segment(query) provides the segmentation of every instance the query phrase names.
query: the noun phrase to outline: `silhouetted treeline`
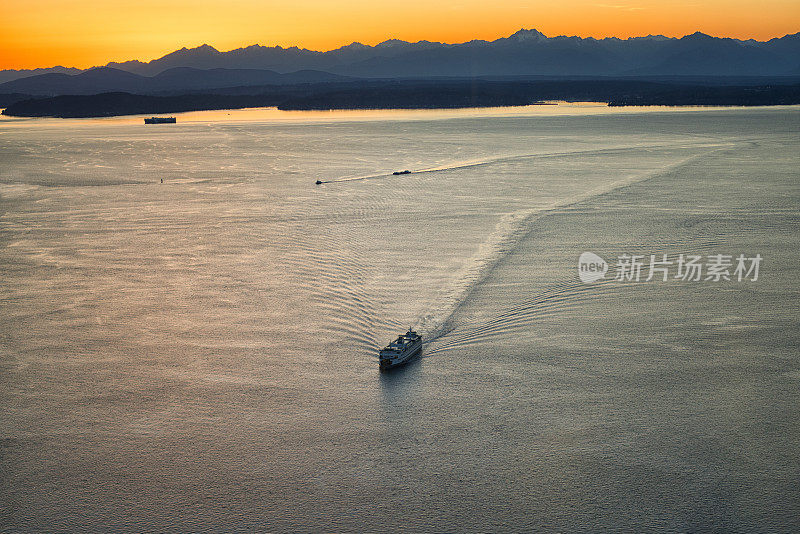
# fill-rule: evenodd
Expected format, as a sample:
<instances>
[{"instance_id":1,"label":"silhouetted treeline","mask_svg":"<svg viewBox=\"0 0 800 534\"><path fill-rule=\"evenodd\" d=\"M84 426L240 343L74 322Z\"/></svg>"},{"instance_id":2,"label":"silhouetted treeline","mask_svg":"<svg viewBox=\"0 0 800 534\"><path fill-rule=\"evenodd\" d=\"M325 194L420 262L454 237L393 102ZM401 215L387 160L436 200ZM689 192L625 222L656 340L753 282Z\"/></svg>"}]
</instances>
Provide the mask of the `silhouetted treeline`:
<instances>
[{"instance_id":1,"label":"silhouetted treeline","mask_svg":"<svg viewBox=\"0 0 800 534\"><path fill-rule=\"evenodd\" d=\"M450 81L400 82L361 86L291 97L277 106L281 109L288 110L447 108L526 105L539 101L556 100L606 102L610 105L738 105L742 106L792 104L800 104L800 85L730 86L701 86L633 80L567 80L545 81L499 81L473 80L456 82Z\"/></svg>"},{"instance_id":2,"label":"silhouetted treeline","mask_svg":"<svg viewBox=\"0 0 800 534\"><path fill-rule=\"evenodd\" d=\"M767 85L763 86L741 87L688 87L666 88L662 90L640 94L632 94L610 99L609 106L652 106L656 105L673 106L693 105L702 106L751 106L774 105L791 105L800 103L800 85Z\"/></svg>"},{"instance_id":3,"label":"silhouetted treeline","mask_svg":"<svg viewBox=\"0 0 800 534\"><path fill-rule=\"evenodd\" d=\"M48 98L24 100L11 105L3 111L4 115L23 117L57 117L62 118L105 117L125 115L170 113L201 110L230 109L264 106L275 106L286 98L272 99L263 95L232 96L211 94L203 94L172 96L158 96L136 95L118 92L93 95L67 95Z\"/></svg>"},{"instance_id":4,"label":"silhouetted treeline","mask_svg":"<svg viewBox=\"0 0 800 534\"><path fill-rule=\"evenodd\" d=\"M800 104L800 85L710 86L636 80L537 80L440 79L436 80L368 81L343 82L219 89L213 94L200 92L175 96L149 96L124 93L106 93L95 95L71 95L18 101L8 106L4 113L11 116L98 117L121 115L173 113L187 111L275 106L284 110L377 109L421 109L527 105L538 101L553 100L606 102L613 106L630 105L761 105Z\"/></svg>"},{"instance_id":5,"label":"silhouetted treeline","mask_svg":"<svg viewBox=\"0 0 800 534\"><path fill-rule=\"evenodd\" d=\"M479 80L469 81L430 81L375 83L366 83L353 87L349 86L341 89L295 96L291 97L278 105L278 109L287 110L369 109L434 109L528 105L538 100L533 94L529 84L517 82L495 82Z\"/></svg>"},{"instance_id":6,"label":"silhouetted treeline","mask_svg":"<svg viewBox=\"0 0 800 534\"><path fill-rule=\"evenodd\" d=\"M9 93L7 94L0 94L0 108L4 108L16 103L25 100L33 98L31 95L16 93Z\"/></svg>"}]
</instances>

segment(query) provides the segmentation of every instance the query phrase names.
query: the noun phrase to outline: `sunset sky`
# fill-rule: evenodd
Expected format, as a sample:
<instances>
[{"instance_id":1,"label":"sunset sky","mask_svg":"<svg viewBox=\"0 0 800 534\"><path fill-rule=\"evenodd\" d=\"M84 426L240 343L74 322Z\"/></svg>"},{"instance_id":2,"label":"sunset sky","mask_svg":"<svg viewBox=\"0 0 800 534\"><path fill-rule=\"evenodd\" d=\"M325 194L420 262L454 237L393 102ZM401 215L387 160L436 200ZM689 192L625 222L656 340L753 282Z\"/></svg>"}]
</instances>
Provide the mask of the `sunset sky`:
<instances>
[{"instance_id":1,"label":"sunset sky","mask_svg":"<svg viewBox=\"0 0 800 534\"><path fill-rule=\"evenodd\" d=\"M5 0L0 11L0 69L47 67L55 65L86 67L130 59L151 60L179 48L207 43L222 51L252 44L294 46L326 51L354 41L372 45L390 38L452 42L503 37L523 27L537 29L548 35L611 36L624 37L652 34L682 36L698 30L711 35L764 40L800 31L800 0L710 0L691 0L668 2L661 0L583 0L555 2L551 0L457 0L436 2L429 0L279 0L126 0L112 1L82 0Z\"/></svg>"}]
</instances>

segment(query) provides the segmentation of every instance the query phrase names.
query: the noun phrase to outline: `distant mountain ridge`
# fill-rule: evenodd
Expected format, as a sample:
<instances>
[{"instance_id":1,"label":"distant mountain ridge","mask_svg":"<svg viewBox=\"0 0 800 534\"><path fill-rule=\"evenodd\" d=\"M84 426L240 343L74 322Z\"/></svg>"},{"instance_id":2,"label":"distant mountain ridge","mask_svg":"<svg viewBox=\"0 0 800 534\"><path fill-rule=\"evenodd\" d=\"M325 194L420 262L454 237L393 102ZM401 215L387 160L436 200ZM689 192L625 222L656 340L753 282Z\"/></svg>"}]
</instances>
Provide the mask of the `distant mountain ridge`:
<instances>
[{"instance_id":1,"label":"distant mountain ridge","mask_svg":"<svg viewBox=\"0 0 800 534\"><path fill-rule=\"evenodd\" d=\"M492 41L475 40L456 44L422 41L414 43L394 39L372 46L355 43L330 51L320 52L294 47L286 48L255 45L222 53L209 45L178 50L150 62L108 63L110 67L150 76L172 67L266 69L284 73L304 69L320 70L338 74L362 77L484 76L491 75L582 75L591 76L664 75L769 76L794 74L800 63L800 32L763 42L712 37L698 32L677 39L659 35L621 39L612 37L602 39L560 36L548 37L534 29L522 29L509 36Z\"/></svg>"},{"instance_id":2,"label":"distant mountain ridge","mask_svg":"<svg viewBox=\"0 0 800 534\"><path fill-rule=\"evenodd\" d=\"M23 78L0 84L0 94L16 93L37 96L76 95L85 95L109 92L125 92L137 94L151 94L204 91L241 86L283 85L303 83L316 83L346 80L346 77L324 72L306 70L283 74L268 70L244 69L211 69L205 70L188 67L175 67L165 70L154 76L145 76L110 67L98 67L73 75L58 73L51 73Z\"/></svg>"},{"instance_id":3,"label":"distant mountain ridge","mask_svg":"<svg viewBox=\"0 0 800 534\"><path fill-rule=\"evenodd\" d=\"M38 75L53 73L76 74L83 72L83 69L69 68L61 66L54 66L56 67L29 69L25 69L15 70L17 69L0 70L0 83L2 83L16 79Z\"/></svg>"},{"instance_id":4,"label":"distant mountain ridge","mask_svg":"<svg viewBox=\"0 0 800 534\"><path fill-rule=\"evenodd\" d=\"M193 91L225 87L332 81L338 76L366 78L416 78L439 77L532 76L650 77L655 76L797 76L800 72L800 32L764 41L712 37L699 32L679 38L656 35L623 39L612 37L601 39L563 36L549 37L534 29L522 29L509 36L492 41L476 40L454 44L423 41L413 43L392 39L373 46L355 43L325 52L292 47L254 45L222 53L209 45L177 50L150 62L129 61L81 71L58 68L53 72L32 76L33 71L0 71L0 80L18 78L0 84L0 94L18 93L35 95L88 94L106 91L123 91L146 94L174 91Z\"/></svg>"}]
</instances>

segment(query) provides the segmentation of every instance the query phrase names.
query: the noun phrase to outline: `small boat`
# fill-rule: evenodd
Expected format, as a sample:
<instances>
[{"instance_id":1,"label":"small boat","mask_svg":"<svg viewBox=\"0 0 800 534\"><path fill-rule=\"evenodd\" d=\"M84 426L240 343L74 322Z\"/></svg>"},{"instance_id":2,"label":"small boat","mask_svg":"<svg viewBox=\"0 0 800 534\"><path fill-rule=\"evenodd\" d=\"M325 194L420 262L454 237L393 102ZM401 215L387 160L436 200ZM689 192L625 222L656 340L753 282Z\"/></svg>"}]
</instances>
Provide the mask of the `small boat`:
<instances>
[{"instance_id":1,"label":"small boat","mask_svg":"<svg viewBox=\"0 0 800 534\"><path fill-rule=\"evenodd\" d=\"M380 370L387 370L405 363L413 357L421 352L422 346L422 337L410 328L406 334L401 335L394 341L379 351Z\"/></svg>"},{"instance_id":2,"label":"small boat","mask_svg":"<svg viewBox=\"0 0 800 534\"><path fill-rule=\"evenodd\" d=\"M176 117L151 117L149 118L145 118L144 121L145 124L167 124L176 123Z\"/></svg>"},{"instance_id":3,"label":"small boat","mask_svg":"<svg viewBox=\"0 0 800 534\"><path fill-rule=\"evenodd\" d=\"M396 176L396 175L400 175L411 174L411 171L409 170L404 170L402 171L394 171L392 174Z\"/></svg>"},{"instance_id":4,"label":"small boat","mask_svg":"<svg viewBox=\"0 0 800 534\"><path fill-rule=\"evenodd\" d=\"M316 185L319 185L323 183L324 182L320 180L316 180Z\"/></svg>"}]
</instances>

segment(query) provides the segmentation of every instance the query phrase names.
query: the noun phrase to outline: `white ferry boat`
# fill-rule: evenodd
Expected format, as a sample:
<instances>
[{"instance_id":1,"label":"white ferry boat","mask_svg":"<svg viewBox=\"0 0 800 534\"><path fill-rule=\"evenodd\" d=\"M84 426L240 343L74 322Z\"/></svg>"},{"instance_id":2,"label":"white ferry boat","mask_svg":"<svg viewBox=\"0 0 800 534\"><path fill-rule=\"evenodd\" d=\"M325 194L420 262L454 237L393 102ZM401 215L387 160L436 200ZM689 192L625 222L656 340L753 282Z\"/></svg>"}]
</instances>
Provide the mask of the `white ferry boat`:
<instances>
[{"instance_id":1,"label":"white ferry boat","mask_svg":"<svg viewBox=\"0 0 800 534\"><path fill-rule=\"evenodd\" d=\"M389 369L401 365L409 360L414 356L420 353L422 348L422 337L410 328L407 333L398 337L397 339L384 348L379 353L381 370Z\"/></svg>"}]
</instances>

